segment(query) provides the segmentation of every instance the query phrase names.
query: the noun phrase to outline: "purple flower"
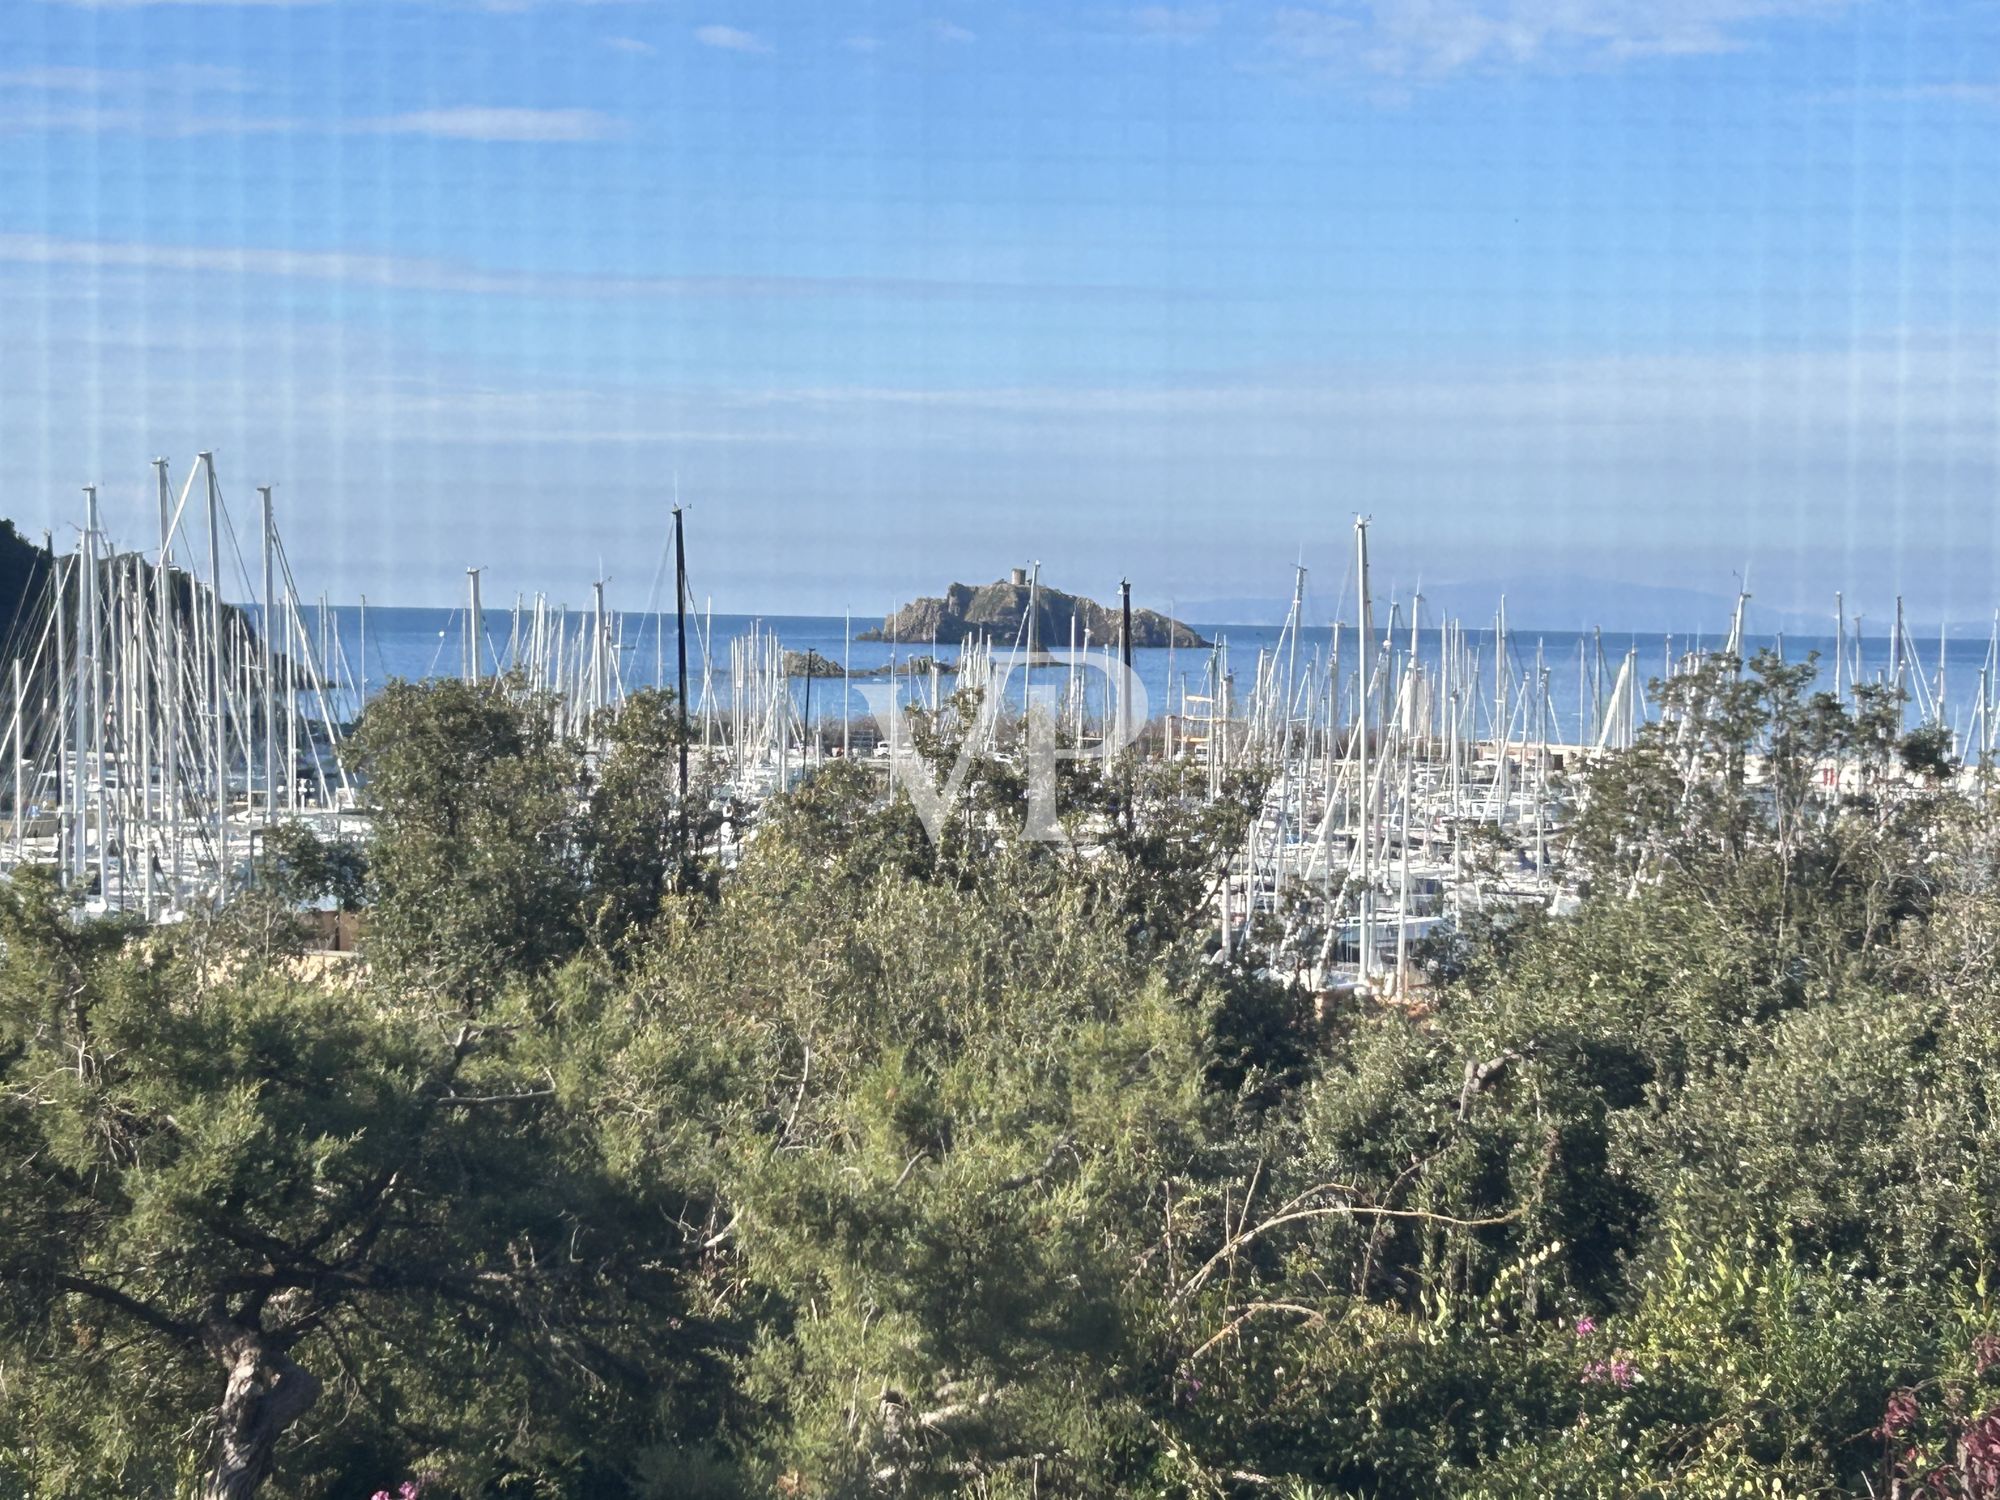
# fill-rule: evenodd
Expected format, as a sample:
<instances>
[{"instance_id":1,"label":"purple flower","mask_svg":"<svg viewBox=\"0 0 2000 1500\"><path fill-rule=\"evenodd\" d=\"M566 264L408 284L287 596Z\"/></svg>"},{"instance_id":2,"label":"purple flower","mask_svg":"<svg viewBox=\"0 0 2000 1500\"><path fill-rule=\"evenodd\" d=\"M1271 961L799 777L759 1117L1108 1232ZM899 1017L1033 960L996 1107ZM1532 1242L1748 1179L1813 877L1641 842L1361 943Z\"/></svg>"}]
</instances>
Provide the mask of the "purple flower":
<instances>
[{"instance_id":1,"label":"purple flower","mask_svg":"<svg viewBox=\"0 0 2000 1500\"><path fill-rule=\"evenodd\" d=\"M1595 1332L1597 1326L1593 1318L1585 1314L1577 1319L1575 1329L1578 1338L1587 1338Z\"/></svg>"},{"instance_id":2,"label":"purple flower","mask_svg":"<svg viewBox=\"0 0 2000 1500\"><path fill-rule=\"evenodd\" d=\"M1587 1364L1582 1373L1582 1382L1590 1385L1607 1384L1623 1389L1634 1383L1635 1367L1623 1357L1615 1357L1609 1360L1597 1360Z\"/></svg>"}]
</instances>

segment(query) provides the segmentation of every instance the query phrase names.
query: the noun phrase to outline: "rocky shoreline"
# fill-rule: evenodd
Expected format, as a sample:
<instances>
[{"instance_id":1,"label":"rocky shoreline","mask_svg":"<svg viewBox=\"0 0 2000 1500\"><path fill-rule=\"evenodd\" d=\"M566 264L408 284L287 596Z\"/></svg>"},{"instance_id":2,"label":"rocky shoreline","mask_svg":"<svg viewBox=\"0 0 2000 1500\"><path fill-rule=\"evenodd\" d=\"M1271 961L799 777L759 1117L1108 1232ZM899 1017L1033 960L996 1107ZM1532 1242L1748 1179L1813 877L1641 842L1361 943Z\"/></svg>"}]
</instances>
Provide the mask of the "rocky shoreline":
<instances>
[{"instance_id":1,"label":"rocky shoreline","mask_svg":"<svg viewBox=\"0 0 2000 1500\"><path fill-rule=\"evenodd\" d=\"M915 657L891 666L887 665L844 671L841 663L829 659L815 650L799 651L787 650L784 655L784 673L790 678L839 679L844 676L851 680L888 677L891 673L927 675L934 666L947 673L956 672L955 663L935 659L927 655Z\"/></svg>"}]
</instances>

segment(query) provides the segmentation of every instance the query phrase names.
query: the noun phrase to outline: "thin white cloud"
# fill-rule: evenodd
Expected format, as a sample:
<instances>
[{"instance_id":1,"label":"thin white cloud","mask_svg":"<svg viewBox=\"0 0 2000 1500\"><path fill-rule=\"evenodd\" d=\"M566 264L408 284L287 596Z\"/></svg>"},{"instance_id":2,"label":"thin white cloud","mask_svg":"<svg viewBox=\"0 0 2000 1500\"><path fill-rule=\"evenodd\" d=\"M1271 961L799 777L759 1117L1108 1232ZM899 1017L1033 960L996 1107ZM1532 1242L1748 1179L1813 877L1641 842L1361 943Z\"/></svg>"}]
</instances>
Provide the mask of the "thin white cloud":
<instances>
[{"instance_id":1,"label":"thin white cloud","mask_svg":"<svg viewBox=\"0 0 2000 1500\"><path fill-rule=\"evenodd\" d=\"M470 4L490 12L504 14L523 14L545 8L561 8L566 6L584 8L627 6L645 4L649 0L445 0L445 3Z\"/></svg>"},{"instance_id":2,"label":"thin white cloud","mask_svg":"<svg viewBox=\"0 0 2000 1500\"><path fill-rule=\"evenodd\" d=\"M43 66L0 72L0 88L59 93L97 93L108 87L118 74L103 69L71 66Z\"/></svg>"},{"instance_id":3,"label":"thin white cloud","mask_svg":"<svg viewBox=\"0 0 2000 1500\"><path fill-rule=\"evenodd\" d=\"M425 110L350 122L346 128L355 132L418 136L479 142L570 143L602 140L617 133L617 121L597 110L572 108L556 109L504 107L460 107Z\"/></svg>"},{"instance_id":4,"label":"thin white cloud","mask_svg":"<svg viewBox=\"0 0 2000 1500\"><path fill-rule=\"evenodd\" d=\"M2000 107L2000 83L1984 83L1954 81L1912 85L1906 87L1848 90L1821 96L1825 102L1850 104L1869 100L1956 103Z\"/></svg>"},{"instance_id":5,"label":"thin white cloud","mask_svg":"<svg viewBox=\"0 0 2000 1500\"><path fill-rule=\"evenodd\" d=\"M414 290L480 292L518 292L530 289L530 278L483 273L424 259L351 253L172 245L78 240L24 233L0 233L0 263L95 270L133 270L262 276L351 283Z\"/></svg>"},{"instance_id":6,"label":"thin white cloud","mask_svg":"<svg viewBox=\"0 0 2000 1500\"><path fill-rule=\"evenodd\" d=\"M621 133L620 121L595 109L464 106L437 108L351 120L314 120L254 115L235 109L203 109L202 96L244 94L249 87L242 73L226 68L192 66L145 70L38 68L0 74L0 136L33 133L133 133L168 139L301 132L380 134L495 143L579 143L603 140Z\"/></svg>"},{"instance_id":7,"label":"thin white cloud","mask_svg":"<svg viewBox=\"0 0 2000 1500\"><path fill-rule=\"evenodd\" d=\"M977 40L977 34L964 26L944 20L936 20L931 23L931 34L938 40L954 44L969 44Z\"/></svg>"},{"instance_id":8,"label":"thin white cloud","mask_svg":"<svg viewBox=\"0 0 2000 1500\"><path fill-rule=\"evenodd\" d=\"M100 10L120 10L170 6L224 8L300 8L331 3L331 0L47 0L47 2L79 9Z\"/></svg>"},{"instance_id":9,"label":"thin white cloud","mask_svg":"<svg viewBox=\"0 0 2000 1500\"><path fill-rule=\"evenodd\" d=\"M858 34L846 37L841 44L846 50L863 55L873 54L880 51L883 45L880 39L870 35Z\"/></svg>"},{"instance_id":10,"label":"thin white cloud","mask_svg":"<svg viewBox=\"0 0 2000 1500\"><path fill-rule=\"evenodd\" d=\"M1968 103L1990 106L2000 106L2000 84L1982 84L1960 83L1932 85L1910 91L1912 96L1926 99Z\"/></svg>"},{"instance_id":11,"label":"thin white cloud","mask_svg":"<svg viewBox=\"0 0 2000 1500\"><path fill-rule=\"evenodd\" d=\"M636 38L625 36L614 36L606 39L606 44L615 50L634 55L653 55L657 50L652 44Z\"/></svg>"},{"instance_id":12,"label":"thin white cloud","mask_svg":"<svg viewBox=\"0 0 2000 1500\"><path fill-rule=\"evenodd\" d=\"M1184 45L1200 41L1212 34L1221 22L1221 11L1214 5L1149 4L1132 9L1128 15L1129 24L1142 36L1151 40Z\"/></svg>"},{"instance_id":13,"label":"thin white cloud","mask_svg":"<svg viewBox=\"0 0 2000 1500\"><path fill-rule=\"evenodd\" d=\"M713 48L749 54L769 53L773 48L755 33L727 25L711 24L697 27L692 35L700 44Z\"/></svg>"},{"instance_id":14,"label":"thin white cloud","mask_svg":"<svg viewBox=\"0 0 2000 1500\"><path fill-rule=\"evenodd\" d=\"M854 276L711 275L677 276L587 276L498 271L437 259L341 251L316 251L83 240L27 233L0 233L0 263L99 271L138 270L327 281L402 291L579 299L780 298L812 297L997 300L1087 298L1128 295L1123 289Z\"/></svg>"},{"instance_id":15,"label":"thin white cloud","mask_svg":"<svg viewBox=\"0 0 2000 1500\"><path fill-rule=\"evenodd\" d=\"M80 106L24 108L0 104L0 136L65 133L94 134L132 133L165 139L188 139L211 136L243 136L286 133L305 128L304 123L294 119L226 114L201 114L134 107Z\"/></svg>"},{"instance_id":16,"label":"thin white cloud","mask_svg":"<svg viewBox=\"0 0 2000 1500\"><path fill-rule=\"evenodd\" d=\"M917 408L997 419L1024 417L1061 422L1109 417L1177 424L1201 418L1297 424L1302 433L1334 420L1364 431L1401 423L1435 432L1455 423L1533 444L1561 428L1573 442L1591 434L1609 444L1656 426L1788 432L1814 428L1843 436L1858 424L1968 437L1967 452L1993 460L1992 440L2000 434L2000 348L1987 330L1952 330L1938 337L1907 333L1820 351L1627 355L1389 368L1360 364L1209 383L1053 386L849 386L770 389L747 401L843 411Z\"/></svg>"},{"instance_id":17,"label":"thin white cloud","mask_svg":"<svg viewBox=\"0 0 2000 1500\"><path fill-rule=\"evenodd\" d=\"M250 80L242 70L218 65L173 63L151 68L110 69L91 66L47 65L0 71L0 90L45 95L100 95L110 91L147 97L165 94L183 96L204 92L238 94L250 91Z\"/></svg>"},{"instance_id":18,"label":"thin white cloud","mask_svg":"<svg viewBox=\"0 0 2000 1500\"><path fill-rule=\"evenodd\" d=\"M1859 0L1319 0L1315 3L1286 5L1274 12L1270 42L1277 55L1301 69L1407 83L1434 81L1465 72L1606 67L1639 57L1701 55L1738 50L1753 43L1755 27L1770 22L1831 17L1852 8Z\"/></svg>"}]
</instances>

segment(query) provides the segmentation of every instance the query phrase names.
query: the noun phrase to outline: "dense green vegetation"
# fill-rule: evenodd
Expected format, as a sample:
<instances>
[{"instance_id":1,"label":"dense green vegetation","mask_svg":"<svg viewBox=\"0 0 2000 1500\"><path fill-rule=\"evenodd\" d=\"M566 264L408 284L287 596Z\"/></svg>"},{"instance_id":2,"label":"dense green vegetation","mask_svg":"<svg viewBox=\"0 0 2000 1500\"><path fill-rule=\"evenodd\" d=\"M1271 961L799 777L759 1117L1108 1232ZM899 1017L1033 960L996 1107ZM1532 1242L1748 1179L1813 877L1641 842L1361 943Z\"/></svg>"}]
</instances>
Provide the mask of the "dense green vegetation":
<instances>
[{"instance_id":1,"label":"dense green vegetation","mask_svg":"<svg viewBox=\"0 0 2000 1500\"><path fill-rule=\"evenodd\" d=\"M1766 660L1676 683L1677 723L1576 786L1573 853L1589 877L1580 914L1485 922L1429 956L1439 980L1422 1008L1314 997L1216 957L1204 900L1259 791L1247 775L1214 805L1176 768L1067 772L1070 814L1104 842L1095 853L1006 838L1021 788L987 765L937 847L857 769L833 766L771 809L735 871L682 859L670 704L642 695L587 761L493 687L397 686L370 710L360 747L381 812L368 865L293 837L265 861L266 884L213 920L154 931L78 919L50 882L23 877L0 895L0 1491L46 1496L365 1496L409 1482L430 1497L792 1495L1631 1496L2000 1495L2000 1018L2000 842L1979 788L1954 778L1937 735L1898 736L1891 703L1809 697L1801 670ZM370 907L366 972L301 964L288 911L326 889Z\"/></svg>"},{"instance_id":2,"label":"dense green vegetation","mask_svg":"<svg viewBox=\"0 0 2000 1500\"><path fill-rule=\"evenodd\" d=\"M52 568L52 558L47 550L24 539L11 520L0 519L0 621L8 638L31 653L35 647L33 637L46 617L34 607L46 590Z\"/></svg>"}]
</instances>

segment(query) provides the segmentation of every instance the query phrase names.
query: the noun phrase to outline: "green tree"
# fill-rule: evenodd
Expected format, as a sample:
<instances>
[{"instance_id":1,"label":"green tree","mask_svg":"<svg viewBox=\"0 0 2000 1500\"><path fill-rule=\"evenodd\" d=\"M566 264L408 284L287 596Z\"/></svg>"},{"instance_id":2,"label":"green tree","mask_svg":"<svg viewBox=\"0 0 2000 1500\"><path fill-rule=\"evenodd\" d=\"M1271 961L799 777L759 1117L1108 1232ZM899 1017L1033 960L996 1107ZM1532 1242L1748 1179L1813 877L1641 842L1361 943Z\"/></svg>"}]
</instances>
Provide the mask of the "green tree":
<instances>
[{"instance_id":1,"label":"green tree","mask_svg":"<svg viewBox=\"0 0 2000 1500\"><path fill-rule=\"evenodd\" d=\"M602 1464L702 1367L701 1334L686 1313L675 1269L686 1247L673 1225L686 1194L664 1199L609 1171L598 1145L595 1091L575 1066L563 1001L504 1003L471 1020L384 992L298 985L271 971L249 982L208 983L172 947L117 923L76 923L47 880L26 873L0 896L0 1036L6 1051L0 1138L7 1174L0 1242L10 1403L0 1423L0 1472L35 1495L200 1493L214 1500L251 1496L282 1464L289 1494L366 1494L380 1474L428 1470L469 1491L505 1478ZM192 1482L205 1448L208 1479Z\"/></svg>"},{"instance_id":2,"label":"green tree","mask_svg":"<svg viewBox=\"0 0 2000 1500\"><path fill-rule=\"evenodd\" d=\"M593 931L614 941L640 929L657 916L668 891L700 888L705 878L700 852L717 833L721 819L711 775L696 761L685 807L678 787L678 758L683 739L675 699L669 690L641 690L602 714L580 838L588 921Z\"/></svg>"},{"instance_id":3,"label":"green tree","mask_svg":"<svg viewBox=\"0 0 2000 1500\"><path fill-rule=\"evenodd\" d=\"M580 842L583 772L578 751L555 734L552 704L522 695L506 683L440 680L421 683L391 682L369 706L352 744L373 824L370 863L373 892L367 940L371 966L392 983L415 985L452 1000L473 1003L495 995L511 977L545 972L580 946L585 877Z\"/></svg>"},{"instance_id":4,"label":"green tree","mask_svg":"<svg viewBox=\"0 0 2000 1500\"><path fill-rule=\"evenodd\" d=\"M613 1066L611 1093L648 1098L648 1080L710 1074L704 1096L728 1102L704 1118L676 1108L632 1117L634 1163L701 1161L715 1222L703 1225L742 1306L756 1309L755 1334L737 1370L749 1404L729 1443L749 1491L830 1495L1025 1492L1036 1483L1068 1493L1118 1493L1147 1437L1143 1411L1164 1389L1147 1308L1157 1300L1164 1266L1134 1283L1135 1260L1157 1244L1178 1183L1198 1197L1218 1106L1207 1085L1206 1005L1199 990L1177 995L1119 912L1036 877L1046 855L1023 851L1023 880L987 873L969 887L929 866L907 807L858 808L844 800L854 773L839 772L775 812L716 907L685 907L632 974L641 1008ZM837 808L850 844L820 820Z\"/></svg>"}]
</instances>

